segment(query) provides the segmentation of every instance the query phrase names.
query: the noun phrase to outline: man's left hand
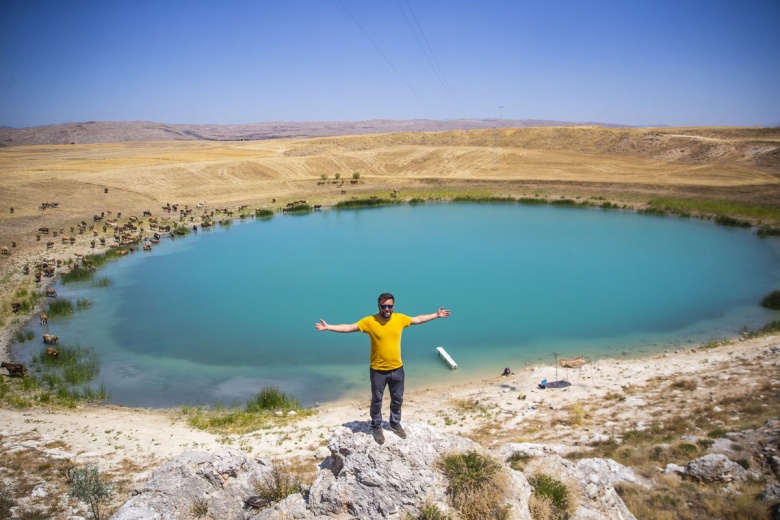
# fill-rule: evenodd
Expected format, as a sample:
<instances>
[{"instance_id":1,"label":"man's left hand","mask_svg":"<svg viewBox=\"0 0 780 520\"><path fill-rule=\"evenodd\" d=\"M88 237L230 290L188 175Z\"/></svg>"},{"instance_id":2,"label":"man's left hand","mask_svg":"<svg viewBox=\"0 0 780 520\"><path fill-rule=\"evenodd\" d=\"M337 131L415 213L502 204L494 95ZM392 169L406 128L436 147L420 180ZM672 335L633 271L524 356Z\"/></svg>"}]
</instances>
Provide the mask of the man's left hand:
<instances>
[{"instance_id":1,"label":"man's left hand","mask_svg":"<svg viewBox=\"0 0 780 520\"><path fill-rule=\"evenodd\" d=\"M450 310L447 310L442 307L440 307L437 312L437 317L440 318L446 318L450 316Z\"/></svg>"}]
</instances>

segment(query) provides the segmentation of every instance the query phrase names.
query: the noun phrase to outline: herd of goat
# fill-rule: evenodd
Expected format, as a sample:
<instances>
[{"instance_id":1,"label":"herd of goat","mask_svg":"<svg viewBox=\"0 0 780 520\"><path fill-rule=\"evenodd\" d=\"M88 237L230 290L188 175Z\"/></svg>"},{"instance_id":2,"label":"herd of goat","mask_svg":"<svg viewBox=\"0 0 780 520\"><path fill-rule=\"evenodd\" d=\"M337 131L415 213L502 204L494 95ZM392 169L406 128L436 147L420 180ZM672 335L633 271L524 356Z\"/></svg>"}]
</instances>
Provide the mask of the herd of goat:
<instances>
[{"instance_id":1,"label":"herd of goat","mask_svg":"<svg viewBox=\"0 0 780 520\"><path fill-rule=\"evenodd\" d=\"M151 211L143 211L142 217L130 216L124 224L120 224L121 212L114 214L109 210L93 216L93 222L89 224L83 220L76 225L70 227L70 234L66 236L64 226L57 230L42 226L36 232L36 241L40 242L44 236L60 237L63 245L74 245L77 240L75 234L84 235L91 231L92 239L89 244L95 249L98 241L102 247L107 245L105 236L100 236L98 227L102 222L102 232L113 234L114 246L119 255L123 256L142 243L144 251L150 251L153 244L157 244L164 233L173 238L186 232L182 229L190 227L194 231L212 226L215 218L231 218L234 214L233 210L226 207L207 209L205 202L199 202L194 209L184 205L166 203L161 209L169 215L161 220L153 216ZM23 275L32 275L37 283L42 282L42 277L53 278L57 268L63 267L63 261L59 259L44 259L35 263L32 270L29 264L24 264ZM89 257L76 253L76 259L68 262L70 269L79 268L90 270L95 270ZM3 362L1 366L7 370L10 376L24 376L25 368L22 364ZM293 211L306 204L307 200L297 200L277 209L282 213ZM55 335L43 334L43 340L46 345L56 345L59 338ZM41 211L58 208L59 202L44 202L38 207ZM22 302L11 302L11 312L18 313L22 307ZM53 357L59 357L59 351L47 346L46 355ZM41 327L47 327L49 317L43 312L40 317ZM52 288L46 288L46 296L56 298L56 291ZM1 255L10 255L11 250L6 246L1 246L0 251ZM45 245L47 250L55 247L55 241L47 240ZM237 207L239 212L246 210L249 206L244 205ZM313 205L314 210L322 209L320 205ZM394 190L390 197L396 197L398 192ZM16 242L12 242L11 249L16 248ZM173 214L178 214L178 222L174 219ZM108 193L108 188L104 188L104 193ZM272 199L272 203L276 205L276 199ZM10 213L16 211L11 206ZM148 224L148 234L145 228Z\"/></svg>"},{"instance_id":2,"label":"herd of goat","mask_svg":"<svg viewBox=\"0 0 780 520\"><path fill-rule=\"evenodd\" d=\"M40 226L35 235L36 242L41 242L43 237L61 238L61 244L72 245L77 241L76 234L83 235L91 232L92 238L90 245L95 248L98 241L102 246L106 246L106 236L100 236L98 226L102 225L102 233L111 233L119 255L123 256L142 243L144 251L150 251L153 244L158 244L164 232L172 237L183 234L182 227L189 227L196 232L199 226L204 228L212 226L213 219L220 218L220 214L227 218L233 217L234 211L228 207L209 209L203 201L194 208L167 203L161 209L170 216L161 220L153 216L151 211L143 211L142 217L130 216L125 223L120 224L121 212L114 214L109 210L93 216L91 224L83 220L70 228L70 234L66 235L66 228L52 229ZM70 269L79 268L91 270L95 269L88 257L77 253L75 260L66 263L59 259L44 259L36 262L31 270L30 264L25 264L22 270L24 275L32 275L37 283L42 282L42 277L53 278L57 269L69 264ZM3 362L0 366L8 371L8 375L23 377L25 373L24 364ZM304 199L287 204L278 211L285 212L307 203ZM59 339L56 335L42 334L43 341L46 345L56 345ZM58 208L59 202L42 202L38 209L42 211ZM56 358L60 352L53 347L47 346L45 355ZM14 241L10 249L6 246L2 246L0 254L8 256L17 245ZM18 313L22 308L22 302L11 302L12 313ZM43 312L40 316L41 326L46 330L48 323L48 316ZM55 289L48 287L45 296L56 298L57 294ZM45 242L46 250L55 248L56 243L51 239ZM248 209L247 205L237 207L239 212ZM171 214L178 214L178 222L173 218ZM9 212L14 213L15 209L11 207ZM148 235L144 225L148 226ZM314 209L321 209L318 204ZM276 198L271 201L276 204Z\"/></svg>"}]
</instances>

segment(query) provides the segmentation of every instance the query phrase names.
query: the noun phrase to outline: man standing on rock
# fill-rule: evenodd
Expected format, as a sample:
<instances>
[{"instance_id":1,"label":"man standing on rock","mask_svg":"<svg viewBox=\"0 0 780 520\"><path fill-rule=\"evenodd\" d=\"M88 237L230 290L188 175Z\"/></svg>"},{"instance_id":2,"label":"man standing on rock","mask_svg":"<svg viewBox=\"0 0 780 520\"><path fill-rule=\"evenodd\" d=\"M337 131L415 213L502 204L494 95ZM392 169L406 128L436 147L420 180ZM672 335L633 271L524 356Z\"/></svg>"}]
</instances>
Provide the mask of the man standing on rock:
<instances>
[{"instance_id":1,"label":"man standing on rock","mask_svg":"<svg viewBox=\"0 0 780 520\"><path fill-rule=\"evenodd\" d=\"M378 313L368 316L353 324L330 325L321 319L315 326L318 331L330 331L342 333L350 333L360 331L369 335L371 343L370 354L370 369L371 397L370 412L373 437L377 443L383 444L385 439L382 429L382 403L385 387L389 386L391 400L389 428L401 438L406 438L406 434L400 423L404 389L404 371L401 356L401 338L403 329L409 326L425 323L438 318L446 318L450 316L450 311L440 307L436 313L420 315L413 317L401 314L394 314L394 296L389 293L382 293L378 299Z\"/></svg>"}]
</instances>

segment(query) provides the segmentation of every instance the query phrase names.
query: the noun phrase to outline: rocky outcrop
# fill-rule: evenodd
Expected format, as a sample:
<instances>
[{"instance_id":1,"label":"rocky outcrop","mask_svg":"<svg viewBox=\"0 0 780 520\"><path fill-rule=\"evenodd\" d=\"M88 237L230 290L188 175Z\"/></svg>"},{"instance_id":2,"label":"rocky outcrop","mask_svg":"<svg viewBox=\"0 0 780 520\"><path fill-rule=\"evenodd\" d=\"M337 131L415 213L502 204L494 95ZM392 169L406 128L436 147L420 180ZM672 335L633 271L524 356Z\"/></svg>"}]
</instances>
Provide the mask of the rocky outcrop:
<instances>
[{"instance_id":1,"label":"rocky outcrop","mask_svg":"<svg viewBox=\"0 0 780 520\"><path fill-rule=\"evenodd\" d=\"M133 496L111 517L115 520L160 520L193 518L202 512L212 518L232 519L244 517L245 500L255 494L255 480L269 474L273 468L269 462L252 459L239 450L226 450L215 453L185 452L156 470L142 488L135 491Z\"/></svg>"},{"instance_id":2,"label":"rocky outcrop","mask_svg":"<svg viewBox=\"0 0 780 520\"><path fill-rule=\"evenodd\" d=\"M563 458L551 449L540 449L539 445L509 444L501 450L508 455L519 452L534 457L524 469L524 474L529 476L533 475L544 474L569 485L569 488L579 492L574 499L580 503L572 517L573 520L597 519L635 520L634 515L630 512L614 489L614 485L622 482L649 487L649 483L644 479L636 475L631 469L612 460L604 459L584 459L575 463Z\"/></svg>"},{"instance_id":3,"label":"rocky outcrop","mask_svg":"<svg viewBox=\"0 0 780 520\"><path fill-rule=\"evenodd\" d=\"M379 445L373 440L368 422L352 422L339 427L334 433L327 447L328 454L319 465L318 476L306 494L294 493L278 503L258 499L257 483L270 480L275 469L269 460L254 458L239 450L225 450L211 454L192 452L184 453L156 470L150 479L112 516L114 520L151 520L195 518L246 519L324 519L387 518L399 520L418 516L424 507L435 506L445 515L458 517L449 504L448 481L437 464L440 459L449 453L484 452L482 447L468 439L448 434L425 424L405 423L408 438L402 439L387 430L385 444ZM570 483L579 505L572 519L634 519L612 487L618 481L646 485L631 470L611 460L588 459L573 463L556 454L557 448L527 445L534 458L524 472L514 471L499 458L508 485L505 497L496 497L496 503L505 507L509 519L531 520L528 501L532 491L526 475L544 472L556 479ZM512 454L519 445L507 445L499 452L504 455Z\"/></svg>"},{"instance_id":4,"label":"rocky outcrop","mask_svg":"<svg viewBox=\"0 0 780 520\"><path fill-rule=\"evenodd\" d=\"M684 477L701 482L720 482L724 483L737 482L745 482L748 478L748 473L742 466L732 461L725 454L709 454L689 462L685 467L673 464L668 464L665 473L676 473Z\"/></svg>"},{"instance_id":5,"label":"rocky outcrop","mask_svg":"<svg viewBox=\"0 0 780 520\"><path fill-rule=\"evenodd\" d=\"M747 472L743 467L729 459L726 455L720 454L709 454L689 462L686 466L686 475L693 479L705 482L745 482L747 479Z\"/></svg>"},{"instance_id":6,"label":"rocky outcrop","mask_svg":"<svg viewBox=\"0 0 780 520\"><path fill-rule=\"evenodd\" d=\"M427 425L412 423L406 425L408 437L403 440L388 432L386 444L379 446L373 441L367 422L348 423L336 431L328 445L332 455L323 462L317 480L310 489L309 506L313 512L326 515L346 514L358 518L395 518L401 515L419 513L421 507L431 503L451 515L447 500L447 479L437 468L437 461L445 454L472 451L482 451L481 447L468 439L447 434ZM509 518L530 519L527 503L531 490L524 476L505 468L510 478L510 490L508 494Z\"/></svg>"}]
</instances>

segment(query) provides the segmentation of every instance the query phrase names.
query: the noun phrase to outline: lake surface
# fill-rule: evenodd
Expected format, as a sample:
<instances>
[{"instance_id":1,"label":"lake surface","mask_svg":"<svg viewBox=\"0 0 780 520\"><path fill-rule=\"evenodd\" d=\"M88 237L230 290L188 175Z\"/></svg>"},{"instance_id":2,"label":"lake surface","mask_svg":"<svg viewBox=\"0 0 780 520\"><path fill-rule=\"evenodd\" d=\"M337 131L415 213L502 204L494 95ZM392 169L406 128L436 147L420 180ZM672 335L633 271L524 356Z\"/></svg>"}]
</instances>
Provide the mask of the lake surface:
<instances>
[{"instance_id":1,"label":"lake surface","mask_svg":"<svg viewBox=\"0 0 780 520\"><path fill-rule=\"evenodd\" d=\"M308 405L348 397L368 400L368 337L362 333L344 334L315 331L314 322L353 323L375 311L378 294L391 291L396 297L396 312L412 315L431 313L443 305L453 316L405 330L403 354L409 388L464 382L539 363L553 364L555 352L566 358L582 354L590 358L636 356L739 334L743 327L756 328L779 316L759 306L762 297L780 286L780 240L756 238L750 231L720 227L704 221L639 215L629 212L509 205L428 204L357 210L328 210L300 216L282 215L266 221L249 220L163 242L151 252L138 252L108 264L96 274L111 279L110 288L93 287L91 283L57 286L59 297L92 299L93 307L50 322L49 331L60 336L60 344L94 347L102 359L101 378L115 404L164 407L186 404L241 403L264 387L274 385ZM452 372L435 354L441 344L459 364ZM18 357L29 358L31 347L21 346Z\"/></svg>"}]
</instances>

